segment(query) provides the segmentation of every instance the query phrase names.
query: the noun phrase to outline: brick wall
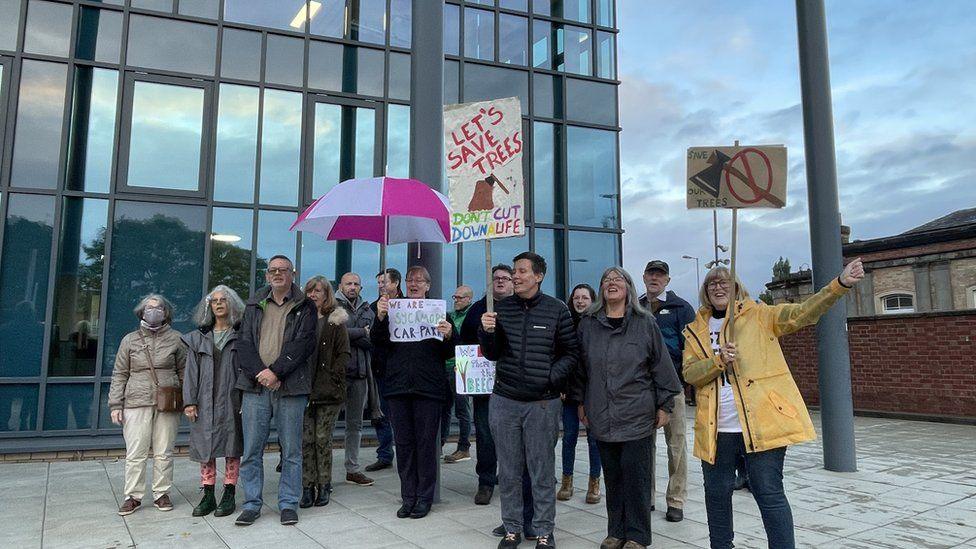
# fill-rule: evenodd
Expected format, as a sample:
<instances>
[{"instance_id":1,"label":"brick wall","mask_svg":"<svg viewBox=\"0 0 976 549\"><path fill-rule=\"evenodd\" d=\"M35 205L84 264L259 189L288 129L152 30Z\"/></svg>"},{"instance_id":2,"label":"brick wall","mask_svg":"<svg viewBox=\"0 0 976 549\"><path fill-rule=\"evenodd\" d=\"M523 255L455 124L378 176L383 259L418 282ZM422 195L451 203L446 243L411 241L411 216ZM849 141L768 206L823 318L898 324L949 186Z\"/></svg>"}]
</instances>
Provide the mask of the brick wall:
<instances>
[{"instance_id":1,"label":"brick wall","mask_svg":"<svg viewBox=\"0 0 976 549\"><path fill-rule=\"evenodd\" d=\"M855 410L976 418L976 311L964 311L848 318L854 404ZM782 348L806 402L811 405L819 405L815 329L810 327L781 339Z\"/></svg>"}]
</instances>

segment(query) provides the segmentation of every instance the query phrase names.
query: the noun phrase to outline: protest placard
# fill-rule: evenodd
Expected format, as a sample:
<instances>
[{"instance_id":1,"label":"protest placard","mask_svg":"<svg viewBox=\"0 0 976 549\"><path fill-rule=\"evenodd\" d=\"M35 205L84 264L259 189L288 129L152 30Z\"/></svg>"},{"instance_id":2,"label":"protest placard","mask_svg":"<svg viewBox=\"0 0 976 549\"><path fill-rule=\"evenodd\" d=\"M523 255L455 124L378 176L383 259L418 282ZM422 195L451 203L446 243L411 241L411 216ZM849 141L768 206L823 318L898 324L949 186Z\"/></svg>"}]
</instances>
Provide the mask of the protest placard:
<instances>
[{"instance_id":1,"label":"protest placard","mask_svg":"<svg viewBox=\"0 0 976 549\"><path fill-rule=\"evenodd\" d=\"M389 301L389 312L391 341L402 342L420 341L426 339L444 340L442 336L436 329L437 324L442 320L446 320L446 304L445 300L425 299L394 299Z\"/></svg>"},{"instance_id":2,"label":"protest placard","mask_svg":"<svg viewBox=\"0 0 976 549\"><path fill-rule=\"evenodd\" d=\"M455 349L455 365L456 393L473 395L480 394L489 394L493 391L495 372L495 363L483 356L479 345L457 345Z\"/></svg>"}]
</instances>

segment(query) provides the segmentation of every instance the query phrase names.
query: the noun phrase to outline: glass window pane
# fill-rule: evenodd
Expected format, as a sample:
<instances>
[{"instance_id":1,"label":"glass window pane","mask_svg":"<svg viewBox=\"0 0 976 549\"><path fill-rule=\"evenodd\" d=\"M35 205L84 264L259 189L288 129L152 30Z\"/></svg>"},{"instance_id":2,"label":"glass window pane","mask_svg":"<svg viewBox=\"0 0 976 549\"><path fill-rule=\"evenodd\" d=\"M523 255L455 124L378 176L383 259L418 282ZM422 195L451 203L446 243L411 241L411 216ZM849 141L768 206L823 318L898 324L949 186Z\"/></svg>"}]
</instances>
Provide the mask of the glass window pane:
<instances>
[{"instance_id":1,"label":"glass window pane","mask_svg":"<svg viewBox=\"0 0 976 549\"><path fill-rule=\"evenodd\" d=\"M528 39L528 22L527 18L503 14L499 14L499 62L506 63L524 65L528 63L527 43Z\"/></svg>"},{"instance_id":2,"label":"glass window pane","mask_svg":"<svg viewBox=\"0 0 976 549\"><path fill-rule=\"evenodd\" d=\"M457 275L458 245L443 245L442 250L442 297L446 297L450 295L453 290L457 288L458 284ZM473 289L475 300L480 299L480 296L484 293L484 289L478 289Z\"/></svg>"},{"instance_id":3,"label":"glass window pane","mask_svg":"<svg viewBox=\"0 0 976 549\"><path fill-rule=\"evenodd\" d=\"M395 177L409 177L410 123L410 106L389 104L386 118L387 126L387 149L386 174Z\"/></svg>"},{"instance_id":4,"label":"glass window pane","mask_svg":"<svg viewBox=\"0 0 976 549\"><path fill-rule=\"evenodd\" d=\"M261 146L260 203L297 206L298 200L302 113L302 93L268 89L264 93L264 108Z\"/></svg>"},{"instance_id":5,"label":"glass window pane","mask_svg":"<svg viewBox=\"0 0 976 549\"><path fill-rule=\"evenodd\" d=\"M217 30L216 26L140 15L130 15L126 64L136 66L208 75L214 75Z\"/></svg>"},{"instance_id":6,"label":"glass window pane","mask_svg":"<svg viewBox=\"0 0 976 549\"><path fill-rule=\"evenodd\" d=\"M459 20L460 14L460 8L456 5L445 3L443 9L444 26L443 41L444 53L450 55L459 55L460 51L460 24Z\"/></svg>"},{"instance_id":7,"label":"glass window pane","mask_svg":"<svg viewBox=\"0 0 976 549\"><path fill-rule=\"evenodd\" d=\"M98 428L103 429L121 429L111 422L110 413L108 406L108 394L110 386L110 382L103 382L101 385L99 403L97 410L98 416Z\"/></svg>"},{"instance_id":8,"label":"glass window pane","mask_svg":"<svg viewBox=\"0 0 976 549\"><path fill-rule=\"evenodd\" d=\"M380 247L377 243L362 241L352 241L352 272L359 274L362 280L363 288L362 294L364 299L375 300L378 296L378 288L376 284L376 276L380 269ZM405 279L407 264L407 244L387 245L387 268L396 268ZM401 281L401 288L405 293L405 281Z\"/></svg>"},{"instance_id":9,"label":"glass window pane","mask_svg":"<svg viewBox=\"0 0 976 549\"><path fill-rule=\"evenodd\" d=\"M391 99L410 100L411 72L411 59L410 55L391 52L389 59L390 64L389 71L389 96Z\"/></svg>"},{"instance_id":10,"label":"glass window pane","mask_svg":"<svg viewBox=\"0 0 976 549\"><path fill-rule=\"evenodd\" d=\"M411 47L412 21L412 0L391 0L390 11L390 45L392 46L408 48Z\"/></svg>"},{"instance_id":11,"label":"glass window pane","mask_svg":"<svg viewBox=\"0 0 976 549\"><path fill-rule=\"evenodd\" d=\"M82 59L92 60L109 63L119 63L120 59L122 30L122 12L111 10L104 10L86 7L82 7L76 42L75 56Z\"/></svg>"},{"instance_id":12,"label":"glass window pane","mask_svg":"<svg viewBox=\"0 0 976 549\"><path fill-rule=\"evenodd\" d=\"M532 0L533 13L537 15L550 16L553 14L552 3L556 3L561 0Z\"/></svg>"},{"instance_id":13,"label":"glass window pane","mask_svg":"<svg viewBox=\"0 0 976 549\"><path fill-rule=\"evenodd\" d=\"M218 18L219 10L219 0L179 0L179 13L185 15L214 19Z\"/></svg>"},{"instance_id":14,"label":"glass window pane","mask_svg":"<svg viewBox=\"0 0 976 549\"><path fill-rule=\"evenodd\" d=\"M468 102L509 97L519 97L521 105L521 113L528 113L528 72L521 70L486 66L471 63L465 65L464 74L464 101Z\"/></svg>"},{"instance_id":15,"label":"glass window pane","mask_svg":"<svg viewBox=\"0 0 976 549\"><path fill-rule=\"evenodd\" d=\"M568 119L598 124L613 125L617 124L616 93L616 85L604 83L581 80L573 78L567 78L566 93L566 114Z\"/></svg>"},{"instance_id":16,"label":"glass window pane","mask_svg":"<svg viewBox=\"0 0 976 549\"><path fill-rule=\"evenodd\" d=\"M542 290L547 294L561 299L564 293L562 281L563 275L562 267L565 263L563 255L562 239L563 231L550 229L538 228L534 230L534 252L546 258L548 266L548 272L542 284Z\"/></svg>"},{"instance_id":17,"label":"glass window pane","mask_svg":"<svg viewBox=\"0 0 976 549\"><path fill-rule=\"evenodd\" d=\"M36 429L38 396L38 389L36 385L18 384L14 385L0 385L0 432L31 431Z\"/></svg>"},{"instance_id":18,"label":"glass window pane","mask_svg":"<svg viewBox=\"0 0 976 549\"><path fill-rule=\"evenodd\" d=\"M28 8L24 44L24 52L66 57L69 55L72 16L73 9L71 5L35 0L31 0L28 4Z\"/></svg>"},{"instance_id":19,"label":"glass window pane","mask_svg":"<svg viewBox=\"0 0 976 549\"><path fill-rule=\"evenodd\" d=\"M223 34L221 68L221 75L226 78L232 78L255 81L260 79L262 37L260 33L251 31L225 28Z\"/></svg>"},{"instance_id":20,"label":"glass window pane","mask_svg":"<svg viewBox=\"0 0 976 549\"><path fill-rule=\"evenodd\" d=\"M612 79L616 78L615 50L614 45L615 39L613 33L603 32L597 32L597 59L598 71L597 76L608 79Z\"/></svg>"},{"instance_id":21,"label":"glass window pane","mask_svg":"<svg viewBox=\"0 0 976 549\"><path fill-rule=\"evenodd\" d=\"M541 73L535 73L533 76L533 99L534 115L539 117L558 118L563 118L562 99L562 77L549 75Z\"/></svg>"},{"instance_id":22,"label":"glass window pane","mask_svg":"<svg viewBox=\"0 0 976 549\"><path fill-rule=\"evenodd\" d=\"M532 53L533 59L533 66L537 68L548 69L553 69L553 59L559 52L555 51L555 44L553 39L552 26L548 21L535 20L533 23Z\"/></svg>"},{"instance_id":23,"label":"glass window pane","mask_svg":"<svg viewBox=\"0 0 976 549\"><path fill-rule=\"evenodd\" d=\"M528 0L498 0L498 7L502 8L520 11L525 12L527 11Z\"/></svg>"},{"instance_id":24,"label":"glass window pane","mask_svg":"<svg viewBox=\"0 0 976 549\"><path fill-rule=\"evenodd\" d=\"M445 105L450 104L454 104L459 102L459 62L451 60L444 60L444 78L443 101Z\"/></svg>"},{"instance_id":25,"label":"glass window pane","mask_svg":"<svg viewBox=\"0 0 976 549\"><path fill-rule=\"evenodd\" d=\"M25 59L22 65L19 98L15 131L10 184L14 186L52 189L58 186L61 141L67 73L66 65Z\"/></svg>"},{"instance_id":26,"label":"glass window pane","mask_svg":"<svg viewBox=\"0 0 976 549\"><path fill-rule=\"evenodd\" d=\"M201 152L203 144L205 89L142 81L135 81L133 87L132 114L126 184L131 187L147 187L178 190L197 191L200 187Z\"/></svg>"},{"instance_id":27,"label":"glass window pane","mask_svg":"<svg viewBox=\"0 0 976 549\"><path fill-rule=\"evenodd\" d=\"M312 233L303 233L301 241L301 267L300 279L302 284L313 276L320 274L327 277L335 284L342 275L336 272L336 243L332 241L326 241L321 237Z\"/></svg>"},{"instance_id":28,"label":"glass window pane","mask_svg":"<svg viewBox=\"0 0 976 549\"><path fill-rule=\"evenodd\" d=\"M192 311L204 293L201 275L203 271L207 212L205 207L144 202L117 201L115 205L108 281L102 374L111 375L118 346L123 336L138 327L138 321L131 312L142 297L149 293L160 293L174 304L174 319L172 327L183 333L195 328L191 319Z\"/></svg>"},{"instance_id":29,"label":"glass window pane","mask_svg":"<svg viewBox=\"0 0 976 549\"><path fill-rule=\"evenodd\" d=\"M494 0L467 0L467 3L472 4L477 4L494 7L495 3Z\"/></svg>"},{"instance_id":30,"label":"glass window pane","mask_svg":"<svg viewBox=\"0 0 976 549\"><path fill-rule=\"evenodd\" d=\"M557 127L552 124L543 122L534 122L532 139L533 155L532 197L533 201L533 222L552 223L561 222L561 214L557 220L556 212L562 208L557 208L556 197L556 190L558 169L556 152L557 134Z\"/></svg>"},{"instance_id":31,"label":"glass window pane","mask_svg":"<svg viewBox=\"0 0 976 549\"><path fill-rule=\"evenodd\" d=\"M610 27L614 26L614 0L597 0L596 17L598 25Z\"/></svg>"},{"instance_id":32,"label":"glass window pane","mask_svg":"<svg viewBox=\"0 0 976 549\"><path fill-rule=\"evenodd\" d=\"M108 201L103 199L77 198L64 198L63 206L59 258L55 282L55 293L49 369L48 376L95 376L99 328L98 324L102 286L106 230L108 218Z\"/></svg>"},{"instance_id":33,"label":"glass window pane","mask_svg":"<svg viewBox=\"0 0 976 549\"><path fill-rule=\"evenodd\" d=\"M91 384L55 384L46 386L45 412L43 430L63 430L90 429L92 422L92 403L95 387Z\"/></svg>"},{"instance_id":34,"label":"glass window pane","mask_svg":"<svg viewBox=\"0 0 976 549\"><path fill-rule=\"evenodd\" d=\"M255 167L256 163L259 107L259 90L254 87L226 84L221 84L220 88L217 125L214 182L214 199L220 201L252 203L254 199Z\"/></svg>"},{"instance_id":35,"label":"glass window pane","mask_svg":"<svg viewBox=\"0 0 976 549\"><path fill-rule=\"evenodd\" d=\"M260 288L267 285L265 276L269 259L275 255L285 255L294 262L296 257L297 233L288 230L297 218L297 213L293 212L267 211L260 211L258 215L257 265L255 288Z\"/></svg>"},{"instance_id":36,"label":"glass window pane","mask_svg":"<svg viewBox=\"0 0 976 549\"><path fill-rule=\"evenodd\" d=\"M385 34L386 0L351 0L352 8L350 12L350 39L375 44L385 44Z\"/></svg>"},{"instance_id":37,"label":"glass window pane","mask_svg":"<svg viewBox=\"0 0 976 549\"><path fill-rule=\"evenodd\" d=\"M590 0L563 0L558 4L562 7L562 12L559 16L571 20L586 23L590 23Z\"/></svg>"},{"instance_id":38,"label":"glass window pane","mask_svg":"<svg viewBox=\"0 0 976 549\"><path fill-rule=\"evenodd\" d=\"M354 155L354 177L361 178L366 178L383 174L375 174L375 153L376 129L375 110L370 108L355 108L356 118L356 137Z\"/></svg>"},{"instance_id":39,"label":"glass window pane","mask_svg":"<svg viewBox=\"0 0 976 549\"><path fill-rule=\"evenodd\" d=\"M160 11L171 13L173 9L173 0L131 0L130 7L149 10Z\"/></svg>"},{"instance_id":40,"label":"glass window pane","mask_svg":"<svg viewBox=\"0 0 976 549\"><path fill-rule=\"evenodd\" d=\"M600 277L604 270L612 266L619 266L618 245L618 235L611 233L603 233L579 231L569 231L569 257L568 262L570 275L567 286L571 287L581 283L586 283L595 288L599 287Z\"/></svg>"},{"instance_id":41,"label":"glass window pane","mask_svg":"<svg viewBox=\"0 0 976 549\"><path fill-rule=\"evenodd\" d=\"M226 21L300 32L304 32L307 18L306 4L305 0L277 0L270 2L247 0L225 0L224 11L224 17Z\"/></svg>"},{"instance_id":42,"label":"glass window pane","mask_svg":"<svg viewBox=\"0 0 976 549\"><path fill-rule=\"evenodd\" d=\"M569 126L567 132L567 148L566 153L569 207L569 224L609 228L619 227L619 217L617 211L618 186L617 181L617 132Z\"/></svg>"},{"instance_id":43,"label":"glass window pane","mask_svg":"<svg viewBox=\"0 0 976 549\"><path fill-rule=\"evenodd\" d=\"M342 115L342 107L333 104L323 103L316 103L313 142L313 166L312 170L313 188L313 198L319 198L340 182L341 135Z\"/></svg>"},{"instance_id":44,"label":"glass window pane","mask_svg":"<svg viewBox=\"0 0 976 549\"><path fill-rule=\"evenodd\" d=\"M309 46L308 73L308 87L331 91L342 91L342 69L343 45L327 42L311 41Z\"/></svg>"},{"instance_id":45,"label":"glass window pane","mask_svg":"<svg viewBox=\"0 0 976 549\"><path fill-rule=\"evenodd\" d=\"M115 133L118 79L118 72L114 70L78 66L76 70L70 132L67 189L106 193L110 190Z\"/></svg>"},{"instance_id":46,"label":"glass window pane","mask_svg":"<svg viewBox=\"0 0 976 549\"><path fill-rule=\"evenodd\" d=\"M359 48L347 46L344 55L343 91L373 96L382 97L385 74L384 67L384 51L367 48Z\"/></svg>"},{"instance_id":47,"label":"glass window pane","mask_svg":"<svg viewBox=\"0 0 976 549\"><path fill-rule=\"evenodd\" d=\"M504 263L509 265L513 265L513 259L516 255L529 250L529 237L527 233L520 237L513 237L492 239L492 264ZM480 264L484 272L484 254L482 249ZM483 272L481 279L483 281L486 273ZM548 267L553 268L553 264L549 262ZM466 259L471 259L467 255ZM486 288L486 286L481 286L481 288ZM469 251L466 248L465 253Z\"/></svg>"},{"instance_id":48,"label":"glass window pane","mask_svg":"<svg viewBox=\"0 0 976 549\"><path fill-rule=\"evenodd\" d=\"M5 304L0 310L0 376L35 376L40 375L48 288L48 282L55 210L54 196L10 194L4 235L2 264L0 262L0 303Z\"/></svg>"},{"instance_id":49,"label":"glass window pane","mask_svg":"<svg viewBox=\"0 0 976 549\"><path fill-rule=\"evenodd\" d=\"M337 38L343 38L345 34L345 23L346 11L345 0L311 0L309 4L310 6L310 32L315 35L325 36Z\"/></svg>"},{"instance_id":50,"label":"glass window pane","mask_svg":"<svg viewBox=\"0 0 976 549\"><path fill-rule=\"evenodd\" d=\"M219 208L213 208L210 266L208 288L223 284L234 290L245 300L250 293L250 281L252 250L253 211L249 209Z\"/></svg>"},{"instance_id":51,"label":"glass window pane","mask_svg":"<svg viewBox=\"0 0 976 549\"><path fill-rule=\"evenodd\" d=\"M270 83L297 86L302 86L303 82L304 58L304 40L300 38L282 36L269 34L267 38L267 50L265 64L265 80Z\"/></svg>"},{"instance_id":52,"label":"glass window pane","mask_svg":"<svg viewBox=\"0 0 976 549\"><path fill-rule=\"evenodd\" d=\"M12 51L16 49L20 17L21 0L0 0L0 50L8 50Z\"/></svg>"},{"instance_id":53,"label":"glass window pane","mask_svg":"<svg viewBox=\"0 0 976 549\"><path fill-rule=\"evenodd\" d=\"M494 60L495 55L494 32L494 12L485 10L466 8L464 12L464 53L465 57L487 60Z\"/></svg>"},{"instance_id":54,"label":"glass window pane","mask_svg":"<svg viewBox=\"0 0 976 549\"><path fill-rule=\"evenodd\" d=\"M591 47L591 30L577 27L567 26L558 30L559 35L560 49L563 54L563 63L557 65L556 70L588 76L592 74Z\"/></svg>"}]
</instances>

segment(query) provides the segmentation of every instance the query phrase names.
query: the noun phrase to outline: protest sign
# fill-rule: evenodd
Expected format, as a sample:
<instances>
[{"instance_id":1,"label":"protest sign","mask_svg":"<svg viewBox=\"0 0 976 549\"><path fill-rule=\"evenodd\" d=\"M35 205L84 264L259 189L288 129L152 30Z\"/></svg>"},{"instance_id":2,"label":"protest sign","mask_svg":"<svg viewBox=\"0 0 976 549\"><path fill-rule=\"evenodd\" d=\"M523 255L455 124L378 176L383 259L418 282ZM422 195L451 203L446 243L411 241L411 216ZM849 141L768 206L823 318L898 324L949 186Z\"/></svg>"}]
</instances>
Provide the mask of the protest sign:
<instances>
[{"instance_id":1,"label":"protest sign","mask_svg":"<svg viewBox=\"0 0 976 549\"><path fill-rule=\"evenodd\" d=\"M394 299L389 301L389 312L391 341L402 342L420 341L427 339L443 340L442 336L436 329L437 324L442 320L446 320L446 304L445 300L421 299Z\"/></svg>"},{"instance_id":2,"label":"protest sign","mask_svg":"<svg viewBox=\"0 0 976 549\"><path fill-rule=\"evenodd\" d=\"M688 209L707 208L781 208L785 206L787 182L787 149L782 145L764 146L737 146L730 147L692 147L687 150L687 205Z\"/></svg>"},{"instance_id":3,"label":"protest sign","mask_svg":"<svg viewBox=\"0 0 976 549\"><path fill-rule=\"evenodd\" d=\"M523 136L519 98L513 98L444 106L445 155L452 213L451 224L451 242L456 243L525 235L524 184L522 169Z\"/></svg>"},{"instance_id":4,"label":"protest sign","mask_svg":"<svg viewBox=\"0 0 976 549\"><path fill-rule=\"evenodd\" d=\"M473 395L480 394L489 394L493 391L495 372L495 363L489 360L483 356L479 345L460 345L455 347L455 365L456 393Z\"/></svg>"}]
</instances>

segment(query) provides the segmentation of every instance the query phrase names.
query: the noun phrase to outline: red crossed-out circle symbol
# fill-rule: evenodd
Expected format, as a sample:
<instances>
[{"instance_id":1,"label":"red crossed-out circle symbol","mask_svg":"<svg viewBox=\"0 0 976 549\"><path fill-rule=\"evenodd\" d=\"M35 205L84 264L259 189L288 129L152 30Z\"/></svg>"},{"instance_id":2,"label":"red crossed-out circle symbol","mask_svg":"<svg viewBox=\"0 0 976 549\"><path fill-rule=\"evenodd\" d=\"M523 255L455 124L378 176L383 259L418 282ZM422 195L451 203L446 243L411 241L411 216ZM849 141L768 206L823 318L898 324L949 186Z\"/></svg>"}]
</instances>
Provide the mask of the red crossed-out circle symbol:
<instances>
[{"instance_id":1,"label":"red crossed-out circle symbol","mask_svg":"<svg viewBox=\"0 0 976 549\"><path fill-rule=\"evenodd\" d=\"M727 163L724 172L726 184L729 191L736 199L745 204L753 204L765 199L781 206L781 201L770 193L773 183L773 177L771 163L767 155L761 150L750 147L737 152ZM753 174L752 163L761 168L760 163L765 164L766 178L761 185L757 183ZM742 183L751 193L744 192L741 196L736 190L736 186L732 184L733 180Z\"/></svg>"}]
</instances>

